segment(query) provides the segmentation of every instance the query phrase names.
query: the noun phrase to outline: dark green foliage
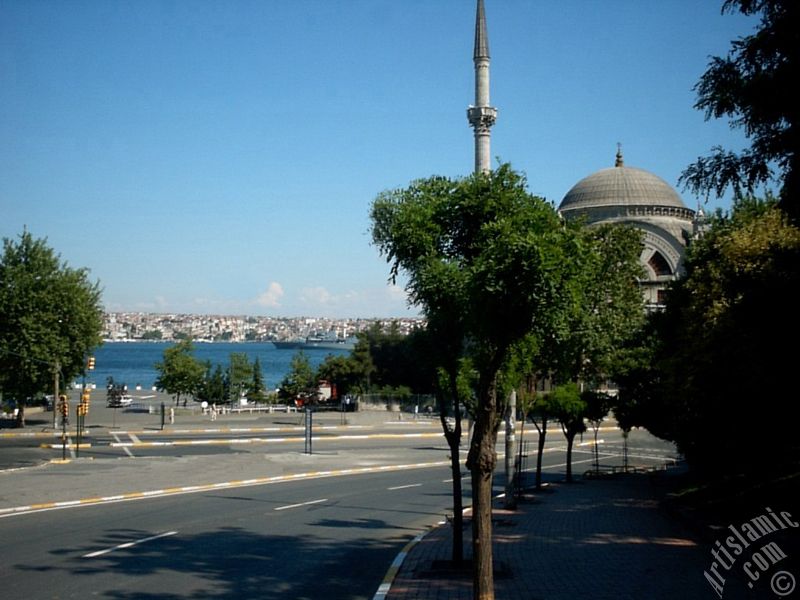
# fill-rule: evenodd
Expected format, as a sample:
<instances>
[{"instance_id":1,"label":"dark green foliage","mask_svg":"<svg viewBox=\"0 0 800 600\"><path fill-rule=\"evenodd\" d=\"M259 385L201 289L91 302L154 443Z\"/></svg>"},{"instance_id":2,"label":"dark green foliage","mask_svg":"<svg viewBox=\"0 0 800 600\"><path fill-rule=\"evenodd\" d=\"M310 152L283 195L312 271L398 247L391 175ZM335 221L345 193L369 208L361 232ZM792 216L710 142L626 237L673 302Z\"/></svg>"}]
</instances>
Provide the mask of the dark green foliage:
<instances>
[{"instance_id":1,"label":"dark green foliage","mask_svg":"<svg viewBox=\"0 0 800 600\"><path fill-rule=\"evenodd\" d=\"M572 254L569 267L568 305L550 334L538 341L537 352L528 359L529 367L552 375L556 382L581 381L590 388L600 385L613 369L619 349L641 326L644 320L643 297L637 281L642 275L639 259L642 247L641 232L629 226L613 225L602 225L595 227L574 227Z\"/></svg>"},{"instance_id":2,"label":"dark green foliage","mask_svg":"<svg viewBox=\"0 0 800 600\"><path fill-rule=\"evenodd\" d=\"M336 384L339 395L350 394L370 393L380 389L384 390L405 388L416 394L432 393L434 382L434 366L428 355L436 349L430 344L436 344L425 329L414 331L407 335L401 333L395 321L385 331L378 322L374 324L367 330L358 334L358 342L348 357L328 355L317 370L318 379L323 379Z\"/></svg>"},{"instance_id":3,"label":"dark green foliage","mask_svg":"<svg viewBox=\"0 0 800 600\"><path fill-rule=\"evenodd\" d=\"M466 466L472 471L474 590L476 596L492 588L491 545L491 481L496 459L495 446L498 420L504 411L506 395L501 371L509 359L512 347L532 332L550 333L553 321L564 308L573 239L550 204L527 193L525 178L504 164L495 171L456 181L436 176L415 182L408 188L381 194L372 206L373 240L390 265L392 278L402 271L408 276L407 290L413 303L421 307L435 332L448 334L447 345L435 365L445 371L451 399L457 395L460 358L469 357L476 376L475 393L475 425ZM454 460L454 476L459 464Z\"/></svg>"},{"instance_id":4,"label":"dark green foliage","mask_svg":"<svg viewBox=\"0 0 800 600\"><path fill-rule=\"evenodd\" d=\"M742 128L751 142L751 146L738 153L714 147L710 156L700 158L683 173L682 179L694 193L714 192L719 196L730 186L739 194L744 191L753 192L754 186L771 181L774 168L781 185L781 206L796 219L800 214L800 172L798 168L800 95L797 83L800 79L800 4L794 0L727 0L723 6L723 12L739 11L746 15L757 15L761 20L754 34L733 41L727 57L713 57L695 89L698 97L696 108L704 111L707 118L728 117L732 128Z\"/></svg>"},{"instance_id":5,"label":"dark green foliage","mask_svg":"<svg viewBox=\"0 0 800 600\"><path fill-rule=\"evenodd\" d=\"M558 421L567 440L566 477L567 482L573 481L571 459L575 436L586 431L585 418L588 405L582 396L576 383L572 382L555 387L548 397L548 407Z\"/></svg>"},{"instance_id":6,"label":"dark green foliage","mask_svg":"<svg viewBox=\"0 0 800 600\"><path fill-rule=\"evenodd\" d=\"M182 340L175 345L166 349L163 354L163 361L154 365L159 374L156 380L155 384L158 389L166 392L174 397L177 405L180 401L181 397L193 395L201 388L206 365L193 356L194 346L191 340Z\"/></svg>"},{"instance_id":7,"label":"dark green foliage","mask_svg":"<svg viewBox=\"0 0 800 600\"><path fill-rule=\"evenodd\" d=\"M671 289L665 313L654 318L658 337L653 356L659 368L650 370L651 386L634 379L632 393L641 404L639 417L653 433L676 442L689 460L697 466L726 470L762 463L772 464L798 456L793 418L796 354L791 348L800 335L800 316L796 308L796 290L800 288L800 230L788 223L784 215L771 203L746 200L737 203L730 216L717 215L705 237L692 246L686 260L686 276ZM754 405L766 410L753 412Z\"/></svg>"},{"instance_id":8,"label":"dark green foliage","mask_svg":"<svg viewBox=\"0 0 800 600\"><path fill-rule=\"evenodd\" d=\"M210 404L220 404L226 401L229 396L229 380L221 365L217 364L213 369L211 363L207 361L205 364L205 374L196 394L197 401L204 401Z\"/></svg>"},{"instance_id":9,"label":"dark green foliage","mask_svg":"<svg viewBox=\"0 0 800 600\"><path fill-rule=\"evenodd\" d=\"M311 366L307 355L301 351L293 356L290 367L290 371L284 378L280 385L279 397L283 399L292 402L298 399L312 403L316 401L318 397L318 381L316 375Z\"/></svg>"},{"instance_id":10,"label":"dark green foliage","mask_svg":"<svg viewBox=\"0 0 800 600\"><path fill-rule=\"evenodd\" d=\"M54 367L58 362L63 381L69 381L85 370L87 356L101 343L102 315L99 284L89 282L87 269L72 269L41 239L35 239L27 230L15 241L7 239L3 241L3 254L0 258L0 390L5 398L15 400L21 404L53 389Z\"/></svg>"},{"instance_id":11,"label":"dark green foliage","mask_svg":"<svg viewBox=\"0 0 800 600\"><path fill-rule=\"evenodd\" d=\"M250 363L246 353L230 353L229 360L228 377L232 394L230 401L237 404L241 397L247 394L253 379L253 367Z\"/></svg>"},{"instance_id":12,"label":"dark green foliage","mask_svg":"<svg viewBox=\"0 0 800 600\"><path fill-rule=\"evenodd\" d=\"M266 398L266 386L263 375L260 359L256 357L252 366L252 378L248 390L248 399L254 402L263 402Z\"/></svg>"}]
</instances>

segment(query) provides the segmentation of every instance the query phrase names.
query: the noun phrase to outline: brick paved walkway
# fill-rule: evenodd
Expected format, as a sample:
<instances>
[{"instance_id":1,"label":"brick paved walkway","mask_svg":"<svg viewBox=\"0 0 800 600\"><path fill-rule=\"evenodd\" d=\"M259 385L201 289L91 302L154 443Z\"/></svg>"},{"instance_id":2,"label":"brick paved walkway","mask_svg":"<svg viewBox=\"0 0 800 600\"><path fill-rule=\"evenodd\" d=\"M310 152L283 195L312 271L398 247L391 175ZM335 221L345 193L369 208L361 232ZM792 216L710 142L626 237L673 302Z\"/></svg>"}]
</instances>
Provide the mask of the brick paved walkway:
<instances>
[{"instance_id":1,"label":"brick paved walkway","mask_svg":"<svg viewBox=\"0 0 800 600\"><path fill-rule=\"evenodd\" d=\"M620 600L699 599L713 600L717 596L705 580L703 573L711 561L708 549L698 544L678 522L659 509L649 474L637 474L582 481L571 485L559 483L550 486L548 490L522 501L517 511L495 510L494 522L495 591L497 599L554 600L583 598ZM451 539L449 526L443 526L431 532L410 550L387 595L387 600L455 600L472 598L471 574L447 574L433 569L433 561L449 559ZM469 555L469 527L465 531L465 549ZM725 598L742 596L726 593Z\"/></svg>"}]
</instances>

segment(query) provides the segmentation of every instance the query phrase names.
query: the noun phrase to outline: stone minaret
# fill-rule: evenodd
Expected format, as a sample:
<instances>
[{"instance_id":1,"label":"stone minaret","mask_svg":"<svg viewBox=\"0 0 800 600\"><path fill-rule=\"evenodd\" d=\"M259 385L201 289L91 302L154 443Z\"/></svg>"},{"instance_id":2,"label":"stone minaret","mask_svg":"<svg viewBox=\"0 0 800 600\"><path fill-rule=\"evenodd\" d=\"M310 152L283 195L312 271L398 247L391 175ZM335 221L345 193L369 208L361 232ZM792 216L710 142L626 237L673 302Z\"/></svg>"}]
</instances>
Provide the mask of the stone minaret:
<instances>
[{"instance_id":1,"label":"stone minaret","mask_svg":"<svg viewBox=\"0 0 800 600\"><path fill-rule=\"evenodd\" d=\"M469 123L474 128L475 144L475 173L485 173L491 171L490 130L496 120L498 110L490 105L489 78L490 57L484 6L483 0L478 0L477 9L474 52L475 86L475 105L469 107L467 112Z\"/></svg>"}]
</instances>

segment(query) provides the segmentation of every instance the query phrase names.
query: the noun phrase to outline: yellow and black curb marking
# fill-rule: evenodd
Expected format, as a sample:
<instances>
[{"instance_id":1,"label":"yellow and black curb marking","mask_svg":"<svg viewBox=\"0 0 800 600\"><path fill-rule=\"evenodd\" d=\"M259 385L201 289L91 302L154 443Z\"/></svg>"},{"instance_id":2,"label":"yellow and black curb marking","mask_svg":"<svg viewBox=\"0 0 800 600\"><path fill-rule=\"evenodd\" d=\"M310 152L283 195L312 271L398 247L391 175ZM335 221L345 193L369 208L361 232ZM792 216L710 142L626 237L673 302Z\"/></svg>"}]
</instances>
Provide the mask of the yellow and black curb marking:
<instances>
[{"instance_id":1,"label":"yellow and black curb marking","mask_svg":"<svg viewBox=\"0 0 800 600\"><path fill-rule=\"evenodd\" d=\"M199 493L222 489L267 485L300 480L378 473L438 467L450 465L449 461L437 461L425 463L390 465L308 472L297 474L239 480L218 483L169 488L68 501L56 502L48 502L8 508L0 508L0 518L37 512L89 506L109 503L147 499L194 493Z\"/></svg>"}]
</instances>

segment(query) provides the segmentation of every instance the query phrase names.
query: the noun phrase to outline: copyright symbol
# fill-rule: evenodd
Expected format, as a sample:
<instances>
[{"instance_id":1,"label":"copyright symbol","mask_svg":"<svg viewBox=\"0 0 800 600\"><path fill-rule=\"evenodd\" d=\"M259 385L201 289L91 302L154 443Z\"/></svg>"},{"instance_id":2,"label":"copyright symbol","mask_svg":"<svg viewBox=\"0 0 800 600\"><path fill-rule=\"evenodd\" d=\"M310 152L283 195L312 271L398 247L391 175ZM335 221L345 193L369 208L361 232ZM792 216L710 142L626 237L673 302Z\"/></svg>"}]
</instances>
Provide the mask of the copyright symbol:
<instances>
[{"instance_id":1,"label":"copyright symbol","mask_svg":"<svg viewBox=\"0 0 800 600\"><path fill-rule=\"evenodd\" d=\"M794 576L790 573L786 571L779 571L772 576L770 584L772 590L775 595L782 597L787 596L794 591L796 582Z\"/></svg>"}]
</instances>

